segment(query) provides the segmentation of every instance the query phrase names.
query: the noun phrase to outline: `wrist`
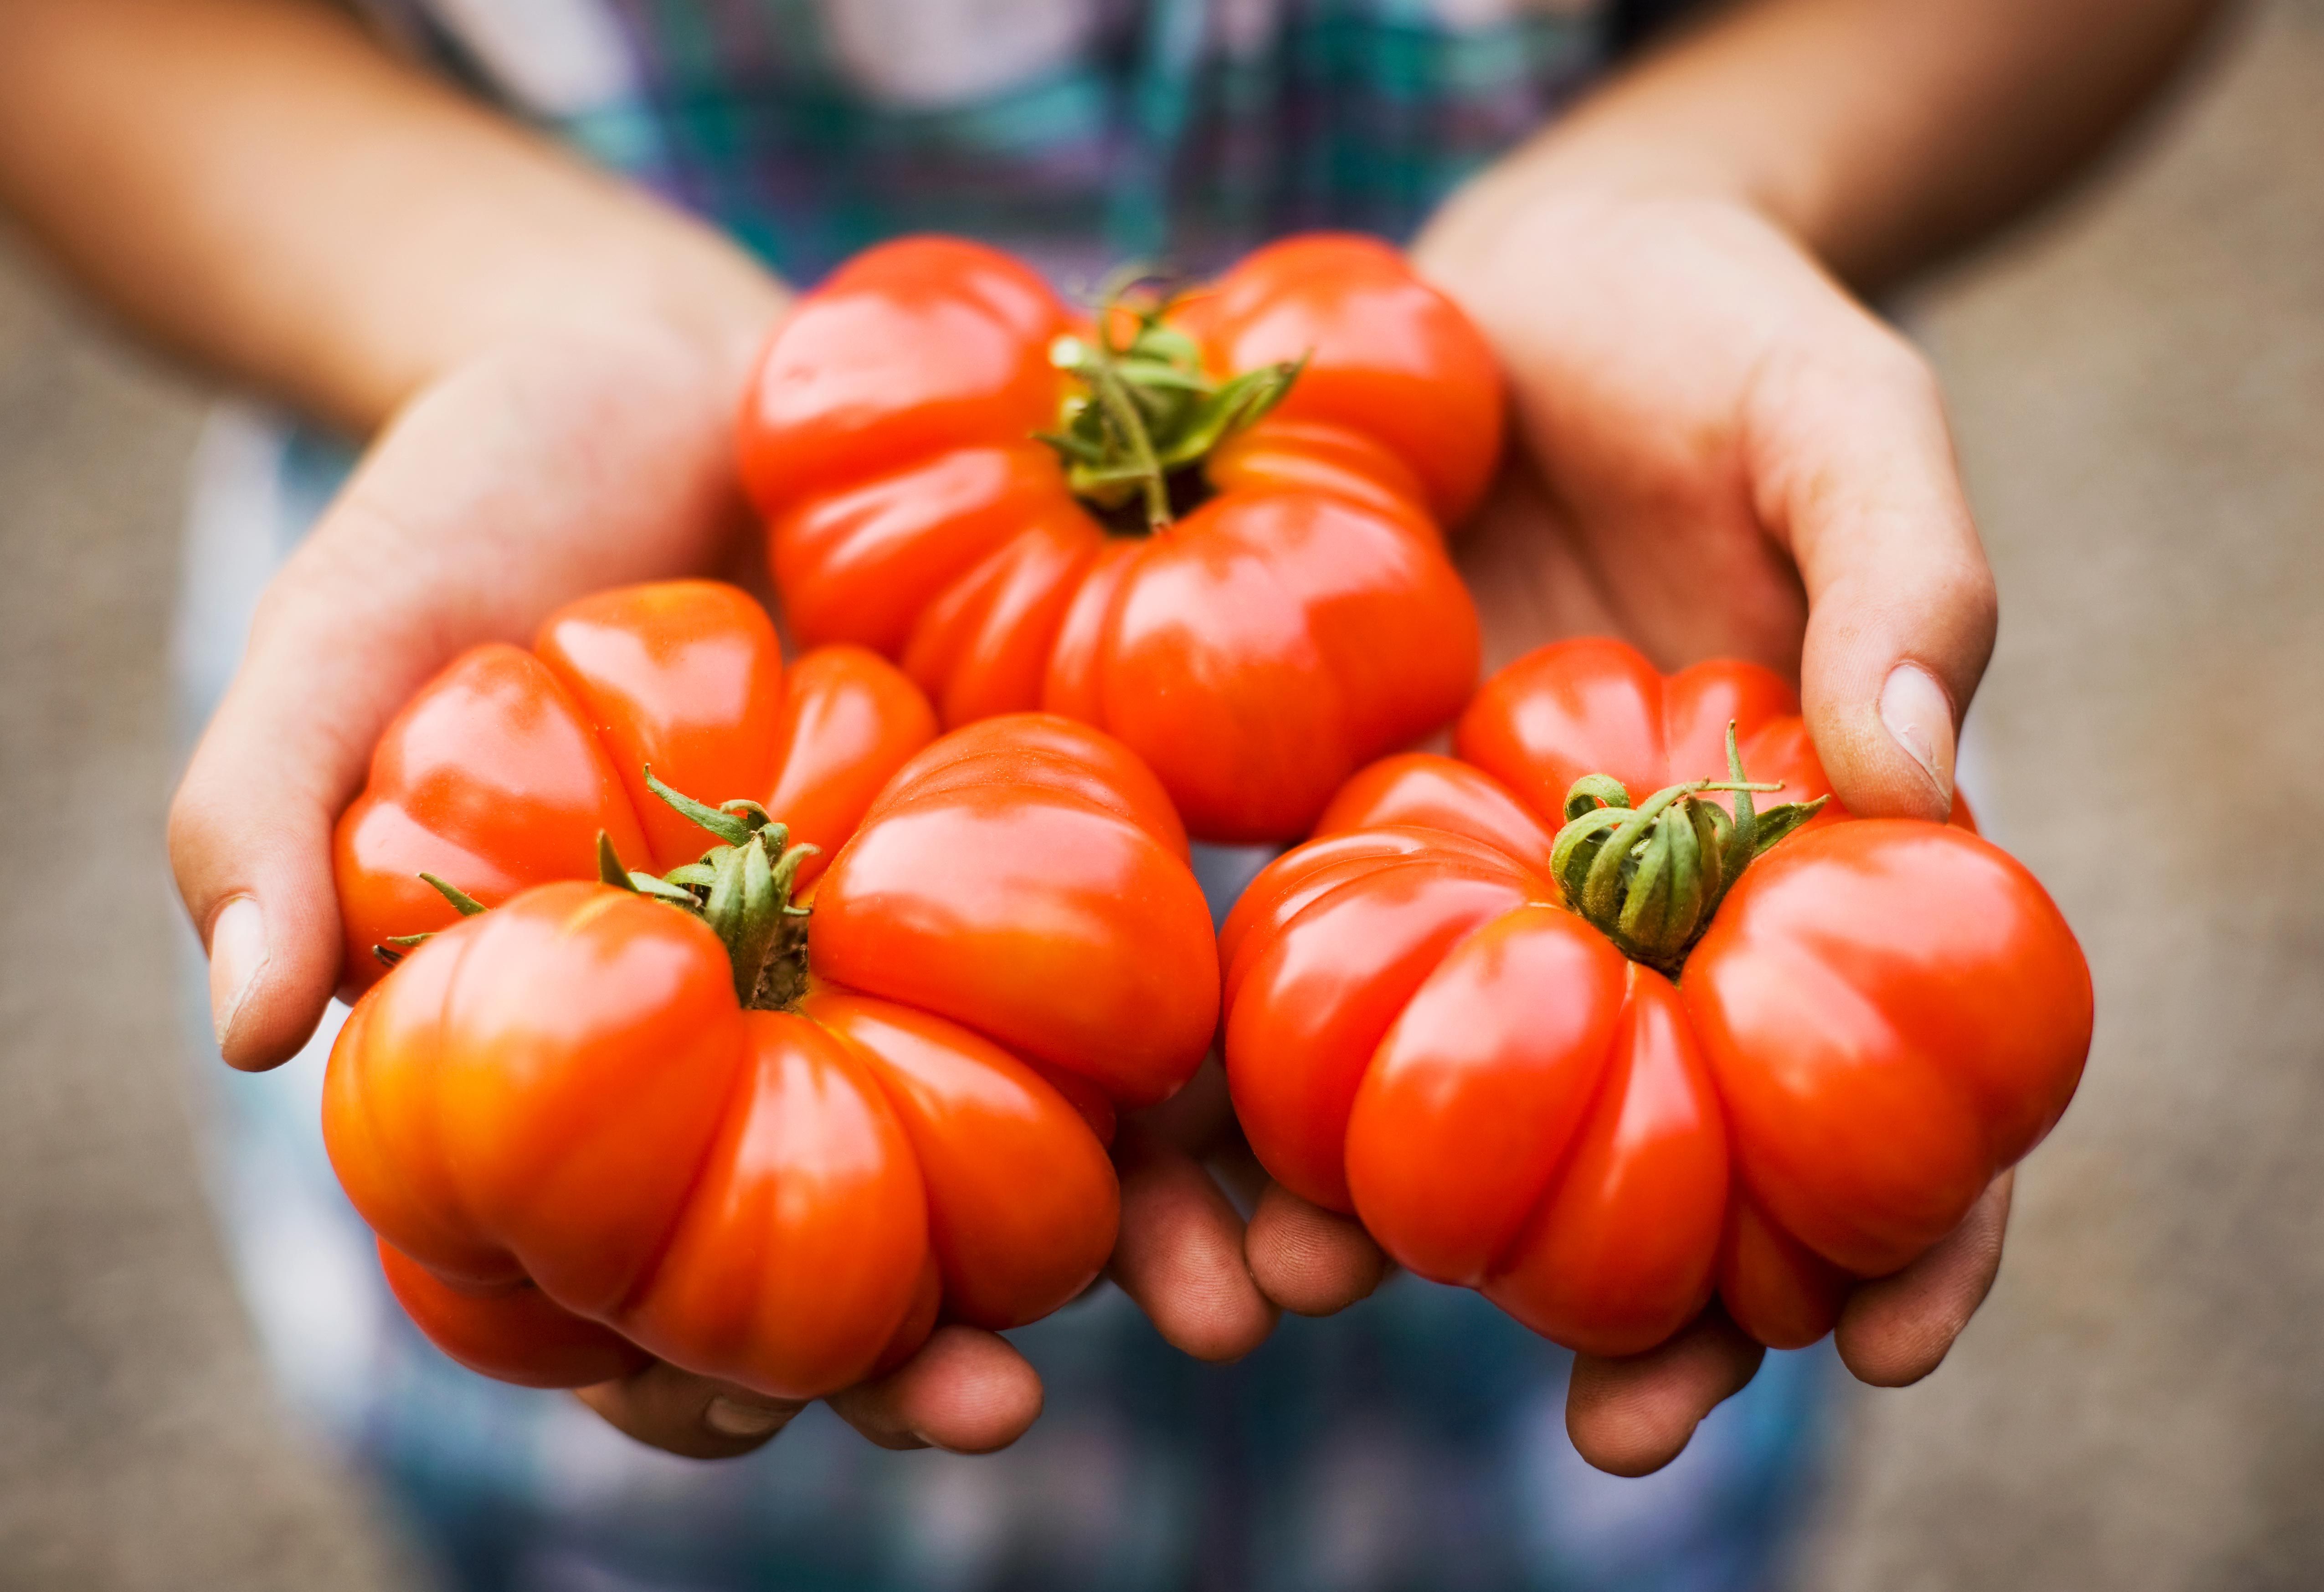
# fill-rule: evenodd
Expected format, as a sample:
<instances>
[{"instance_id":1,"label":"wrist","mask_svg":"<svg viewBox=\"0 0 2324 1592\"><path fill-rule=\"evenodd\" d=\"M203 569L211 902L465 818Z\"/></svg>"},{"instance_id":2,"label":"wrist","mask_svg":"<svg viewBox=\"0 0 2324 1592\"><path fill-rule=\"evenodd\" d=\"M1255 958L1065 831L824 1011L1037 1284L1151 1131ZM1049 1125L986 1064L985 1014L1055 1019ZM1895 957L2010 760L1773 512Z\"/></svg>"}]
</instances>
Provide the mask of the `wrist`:
<instances>
[{"instance_id":1,"label":"wrist","mask_svg":"<svg viewBox=\"0 0 2324 1592\"><path fill-rule=\"evenodd\" d=\"M685 217L651 212L584 235L550 237L542 247L478 257L456 292L441 295L432 316L383 316L369 328L382 331L419 319L430 332L367 350L359 344L346 350L355 382L318 380L312 386L368 393L355 414L339 416L363 433L374 430L430 391L477 364L554 363L568 356L601 367L605 349L622 345L648 347L658 372L687 371L697 389L732 410L755 354L790 299L783 284L725 239Z\"/></svg>"},{"instance_id":2,"label":"wrist","mask_svg":"<svg viewBox=\"0 0 2324 1592\"><path fill-rule=\"evenodd\" d=\"M774 325L788 309L792 296L783 283L727 239L687 218L676 236L640 251L636 262L610 270L600 288L600 301L577 306L564 317L570 330L582 330L608 321L659 336L692 354L728 404L738 399L752 366Z\"/></svg>"},{"instance_id":3,"label":"wrist","mask_svg":"<svg viewBox=\"0 0 2324 1592\"><path fill-rule=\"evenodd\" d=\"M1462 305L1495 345L1521 386L1540 339L1590 316L1591 303L1628 302L1638 276L1691 278L1694 260L1715 254L1729 279L1831 284L1801 240L1742 192L1694 176L1579 163L1490 170L1452 197L1416 239L1410 251L1416 269Z\"/></svg>"},{"instance_id":4,"label":"wrist","mask_svg":"<svg viewBox=\"0 0 2324 1592\"><path fill-rule=\"evenodd\" d=\"M1665 141L1557 131L1518 150L1456 190L1429 220L1413 244L1411 254L1428 272L1462 276L1493 255L1530 256L1538 270L1625 216L1644 211L1742 219L1782 232L1806 251L1785 206L1774 201L1745 175L1719 159L1705 160Z\"/></svg>"}]
</instances>

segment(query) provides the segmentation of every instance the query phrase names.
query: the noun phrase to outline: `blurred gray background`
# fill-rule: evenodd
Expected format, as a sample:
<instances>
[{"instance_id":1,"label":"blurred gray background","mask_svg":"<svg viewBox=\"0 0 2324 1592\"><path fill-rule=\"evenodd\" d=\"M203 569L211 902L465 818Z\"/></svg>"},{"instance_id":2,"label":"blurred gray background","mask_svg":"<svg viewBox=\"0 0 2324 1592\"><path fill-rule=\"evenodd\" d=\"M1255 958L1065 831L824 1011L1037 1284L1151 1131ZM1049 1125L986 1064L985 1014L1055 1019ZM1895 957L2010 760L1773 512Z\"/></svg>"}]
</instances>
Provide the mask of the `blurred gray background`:
<instances>
[{"instance_id":1,"label":"blurred gray background","mask_svg":"<svg viewBox=\"0 0 2324 1592\"><path fill-rule=\"evenodd\" d=\"M1949 382L1967 475L2005 594L2001 645L1970 725L1969 776L1991 829L2046 879L2086 942L2099 985L2099 1036L2084 1090L2057 1136L2027 1164L2000 1286L1947 1366L1917 1389L1857 1396L1798 1581L1811 1590L2310 1588L2324 1585L2324 0L2251 12L2174 103L2083 191L1903 307ZM179 921L161 842L174 755L165 660L181 483L205 395L122 346L0 238L0 1588L385 1589L416 1585L369 1504L272 1404L201 1196L172 1001Z\"/></svg>"}]
</instances>

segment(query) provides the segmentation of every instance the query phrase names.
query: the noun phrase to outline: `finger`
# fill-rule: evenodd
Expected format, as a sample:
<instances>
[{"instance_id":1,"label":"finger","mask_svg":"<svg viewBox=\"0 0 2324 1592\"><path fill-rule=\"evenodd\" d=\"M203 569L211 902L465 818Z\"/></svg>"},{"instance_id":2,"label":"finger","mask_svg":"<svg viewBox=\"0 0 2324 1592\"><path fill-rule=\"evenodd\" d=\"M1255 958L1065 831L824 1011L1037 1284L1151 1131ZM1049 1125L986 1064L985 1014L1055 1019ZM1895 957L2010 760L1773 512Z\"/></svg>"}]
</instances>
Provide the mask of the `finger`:
<instances>
[{"instance_id":1,"label":"finger","mask_svg":"<svg viewBox=\"0 0 2324 1592\"><path fill-rule=\"evenodd\" d=\"M1277 1304L1303 1316L1326 1316L1366 1298L1378 1288L1390 1269L1388 1258L1357 1219L1321 1208L1271 1182L1261 1193L1244 1241L1249 1271L1262 1293Z\"/></svg>"},{"instance_id":2,"label":"finger","mask_svg":"<svg viewBox=\"0 0 2324 1592\"><path fill-rule=\"evenodd\" d=\"M1834 1338L1841 1358L1854 1376L1872 1386L1900 1387L1919 1381L1936 1368L1989 1292L1998 1270L2014 1185L2014 1169L1997 1179L1954 1231L1898 1274L1858 1286L1843 1308Z\"/></svg>"},{"instance_id":3,"label":"finger","mask_svg":"<svg viewBox=\"0 0 2324 1592\"><path fill-rule=\"evenodd\" d=\"M603 345L519 351L461 372L417 401L399 420L265 594L242 667L198 750L171 809L171 855L181 892L212 962L213 1014L223 1054L235 1066L263 1069L289 1058L310 1035L339 979L340 939L328 854L332 824L360 786L378 732L416 688L462 648L486 639L522 640L556 604L604 585L701 566L709 560L732 497L724 393L707 394L699 357L646 338L607 336Z\"/></svg>"},{"instance_id":4,"label":"finger","mask_svg":"<svg viewBox=\"0 0 2324 1592\"><path fill-rule=\"evenodd\" d=\"M1662 1468L1683 1450L1703 1417L1750 1382L1766 1353L1715 1305L1677 1337L1646 1354L1614 1359L1577 1354L1567 1400L1567 1431L1578 1451L1592 1467L1620 1477L1640 1477Z\"/></svg>"},{"instance_id":5,"label":"finger","mask_svg":"<svg viewBox=\"0 0 2324 1592\"><path fill-rule=\"evenodd\" d=\"M1925 362L1896 336L1836 296L1812 333L1793 339L1761 366L1746 403L1747 457L1761 519L1792 551L1808 596L1810 614L1801 660L1806 720L1837 795L1854 814L1941 819L1950 812L1959 726L1991 654L1998 612L1993 578L1964 498L1937 382Z\"/></svg>"},{"instance_id":6,"label":"finger","mask_svg":"<svg viewBox=\"0 0 2324 1592\"><path fill-rule=\"evenodd\" d=\"M182 896L209 956L213 1018L222 1054L245 1070L272 1066L294 1054L311 1034L340 979L340 929L331 870L331 826L362 781L372 741L398 705L443 658L346 588L338 542L364 539L360 526L346 515L317 530L315 550L285 571L263 602L242 668L200 743L172 804L168 832L171 860Z\"/></svg>"},{"instance_id":7,"label":"finger","mask_svg":"<svg viewBox=\"0 0 2324 1592\"><path fill-rule=\"evenodd\" d=\"M906 1363L891 1373L832 1396L832 1408L871 1441L891 1449L934 1447L959 1453L988 1453L1012 1444L1039 1417L1044 1394L1038 1374L1007 1341L991 1332L956 1324L939 1328Z\"/></svg>"},{"instance_id":8,"label":"finger","mask_svg":"<svg viewBox=\"0 0 2324 1592\"><path fill-rule=\"evenodd\" d=\"M753 1450L772 1439L805 1405L800 1402L770 1400L659 1362L629 1377L576 1390L576 1396L616 1429L646 1444L686 1458L728 1459Z\"/></svg>"},{"instance_id":9,"label":"finger","mask_svg":"<svg viewBox=\"0 0 2324 1592\"><path fill-rule=\"evenodd\" d=\"M1213 1362L1239 1358L1265 1340L1278 1313L1259 1288L1245 1263L1243 1221L1214 1179L1189 1154L1135 1124L1125 1126L1115 1152L1121 1189L1120 1232L1108 1274L1145 1311L1166 1340L1194 1357Z\"/></svg>"}]
</instances>

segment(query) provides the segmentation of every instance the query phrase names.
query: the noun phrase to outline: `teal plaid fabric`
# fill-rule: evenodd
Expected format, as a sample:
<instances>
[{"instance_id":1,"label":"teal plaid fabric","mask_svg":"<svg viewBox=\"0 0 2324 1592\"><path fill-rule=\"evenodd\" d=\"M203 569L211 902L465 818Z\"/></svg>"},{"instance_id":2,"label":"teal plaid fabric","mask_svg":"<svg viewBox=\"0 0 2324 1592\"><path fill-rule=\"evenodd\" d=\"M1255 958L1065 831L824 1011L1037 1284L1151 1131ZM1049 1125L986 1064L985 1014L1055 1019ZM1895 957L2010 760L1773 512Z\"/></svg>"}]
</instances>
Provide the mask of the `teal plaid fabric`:
<instances>
[{"instance_id":1,"label":"teal plaid fabric","mask_svg":"<svg viewBox=\"0 0 2324 1592\"><path fill-rule=\"evenodd\" d=\"M1833 1374L1829 1350L1772 1357L1757 1383L1711 1417L1678 1464L1637 1483L1589 1471L1563 1435L1566 1357L1469 1292L1404 1279L1332 1321L1295 1321L1240 1367L1204 1367L1171 1350L1110 1286L1012 1338L1043 1372L1048 1413L1010 1451L980 1459L873 1449L818 1406L752 1459L709 1468L641 1449L561 1396L488 1383L425 1345L385 1293L367 1233L336 1186L319 1140L319 1075L337 1018L297 1062L268 1077L235 1075L217 1062L189 941L185 1027L214 1109L217 1196L245 1294L285 1393L374 1476L449 1587L475 1592L1740 1592L1772 1585L1815 1471ZM1404 235L1454 182L1554 112L1638 14L1431 0L371 0L369 10L408 47L616 169L726 226L795 281L808 282L858 247L906 230L953 229L1019 250L1068 288L1132 255L1204 270L1279 232L1327 225ZM260 584L309 527L352 461L334 444L292 425L227 413L201 449L180 629L179 680L189 729L207 719L231 674ZM1204 848L1204 879L1222 912L1258 859Z\"/></svg>"},{"instance_id":2,"label":"teal plaid fabric","mask_svg":"<svg viewBox=\"0 0 2324 1592\"><path fill-rule=\"evenodd\" d=\"M1404 236L1454 183L1554 113L1605 58L1614 23L1591 0L554 0L507 5L374 0L404 38L612 165L726 227L795 281L809 281L866 244L912 230L962 232L1015 248L1068 279L1131 256L1207 268L1286 230L1331 225ZM497 9L564 30L563 71L508 72L508 32L475 19Z\"/></svg>"}]
</instances>

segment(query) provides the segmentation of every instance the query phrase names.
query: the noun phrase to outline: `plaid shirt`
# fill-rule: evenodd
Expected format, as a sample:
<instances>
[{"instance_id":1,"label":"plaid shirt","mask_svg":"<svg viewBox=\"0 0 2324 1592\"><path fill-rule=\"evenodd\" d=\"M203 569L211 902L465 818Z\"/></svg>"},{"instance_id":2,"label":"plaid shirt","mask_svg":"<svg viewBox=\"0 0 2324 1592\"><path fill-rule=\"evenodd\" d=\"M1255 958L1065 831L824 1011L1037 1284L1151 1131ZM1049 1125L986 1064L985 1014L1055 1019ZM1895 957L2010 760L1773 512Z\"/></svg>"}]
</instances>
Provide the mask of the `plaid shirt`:
<instances>
[{"instance_id":1,"label":"plaid shirt","mask_svg":"<svg viewBox=\"0 0 2324 1592\"><path fill-rule=\"evenodd\" d=\"M1334 225L1404 237L1453 184L1549 117L1600 67L1632 14L1592 0L367 0L371 10L407 43L590 153L739 235L791 280L808 282L869 242L919 229L967 233L1019 251L1070 283L1133 256L1207 269L1286 230Z\"/></svg>"}]
</instances>

